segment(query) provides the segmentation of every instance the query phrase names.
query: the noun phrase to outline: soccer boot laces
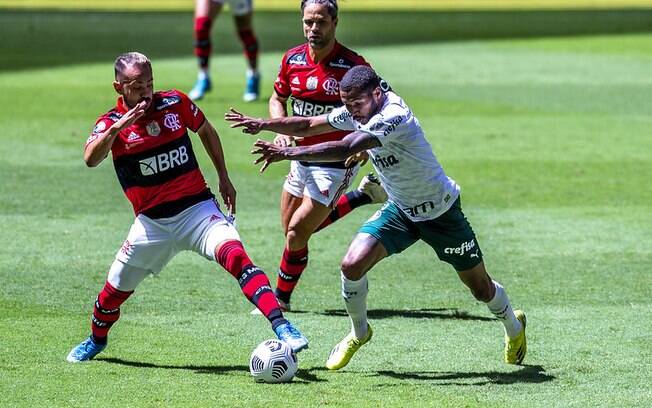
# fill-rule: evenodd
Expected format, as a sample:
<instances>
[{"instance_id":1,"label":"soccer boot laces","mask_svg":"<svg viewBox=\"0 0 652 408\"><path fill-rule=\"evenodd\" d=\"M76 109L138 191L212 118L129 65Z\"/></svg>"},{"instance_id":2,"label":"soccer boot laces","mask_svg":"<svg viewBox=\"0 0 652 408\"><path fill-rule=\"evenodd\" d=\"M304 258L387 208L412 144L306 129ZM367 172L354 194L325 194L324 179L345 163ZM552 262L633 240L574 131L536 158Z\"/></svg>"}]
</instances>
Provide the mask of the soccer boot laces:
<instances>
[{"instance_id":1,"label":"soccer boot laces","mask_svg":"<svg viewBox=\"0 0 652 408\"><path fill-rule=\"evenodd\" d=\"M293 351L297 353L304 349L308 348L308 341L306 337L296 328L289 322L277 326L274 330L279 340L280 340L288 344Z\"/></svg>"},{"instance_id":2,"label":"soccer boot laces","mask_svg":"<svg viewBox=\"0 0 652 408\"><path fill-rule=\"evenodd\" d=\"M98 344L93 341L92 336L89 337L71 350L66 359L69 362L75 363L85 361L91 360L98 354L106 348L106 344Z\"/></svg>"}]
</instances>

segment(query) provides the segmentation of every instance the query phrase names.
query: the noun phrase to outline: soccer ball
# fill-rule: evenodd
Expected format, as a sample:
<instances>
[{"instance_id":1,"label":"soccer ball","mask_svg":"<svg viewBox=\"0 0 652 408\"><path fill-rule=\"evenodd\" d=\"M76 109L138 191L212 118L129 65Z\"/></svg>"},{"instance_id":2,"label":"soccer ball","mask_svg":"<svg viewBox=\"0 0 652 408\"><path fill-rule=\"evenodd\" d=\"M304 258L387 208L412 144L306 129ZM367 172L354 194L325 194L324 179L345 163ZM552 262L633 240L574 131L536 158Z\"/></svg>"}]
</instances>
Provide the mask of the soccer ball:
<instances>
[{"instance_id":1,"label":"soccer ball","mask_svg":"<svg viewBox=\"0 0 652 408\"><path fill-rule=\"evenodd\" d=\"M251 374L257 382L276 383L291 381L298 369L297 359L296 355L287 343L274 339L270 339L259 344L254 350L251 355L249 366Z\"/></svg>"}]
</instances>

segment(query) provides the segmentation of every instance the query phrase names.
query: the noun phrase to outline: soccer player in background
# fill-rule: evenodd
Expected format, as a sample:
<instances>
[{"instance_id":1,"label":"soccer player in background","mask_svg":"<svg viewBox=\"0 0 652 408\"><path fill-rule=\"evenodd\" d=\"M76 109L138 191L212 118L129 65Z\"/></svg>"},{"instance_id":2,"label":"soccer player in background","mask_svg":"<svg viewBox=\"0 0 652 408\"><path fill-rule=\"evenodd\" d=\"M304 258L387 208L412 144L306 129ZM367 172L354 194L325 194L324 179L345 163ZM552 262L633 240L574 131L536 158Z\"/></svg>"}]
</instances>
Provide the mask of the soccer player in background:
<instances>
[{"instance_id":1,"label":"soccer player in background","mask_svg":"<svg viewBox=\"0 0 652 408\"><path fill-rule=\"evenodd\" d=\"M243 293L267 318L277 336L297 351L307 347L307 340L283 315L264 272L251 261L242 244L231 217L221 211L200 170L187 130L197 133L218 174L219 191L229 213L236 214L236 192L229 178L218 133L197 106L184 94L176 90L154 92L151 62L145 55L131 51L116 58L114 88L119 95L116 106L99 118L85 146L84 159L89 168L97 166L111 153L118 179L135 212L136 218L108 273L106 283L97 298L91 318L91 335L68 354L67 360L71 362L90 360L106 347L109 329L120 317L120 307L133 293L136 287L150 274L157 274L179 251L190 250L218 263L237 279Z\"/></svg>"},{"instance_id":2,"label":"soccer player in background","mask_svg":"<svg viewBox=\"0 0 652 408\"><path fill-rule=\"evenodd\" d=\"M290 310L291 295L308 263L308 241L313 233L323 228L357 208L367 204L385 202L387 195L373 175L365 176L357 189L344 194L359 171L358 159L366 162L364 155L333 162L318 162L292 161L291 168L283 187L280 206L282 227L286 236L285 244L280 263L275 293L283 310ZM288 116L288 101L293 115L308 117L324 114L341 105L338 90L339 82L348 69L356 65L368 65L364 58L337 42L335 37L338 20L338 6L336 0L302 0L301 5L303 31L307 42L289 50L284 54L269 105L270 116L276 118ZM273 141L281 147L295 143L302 146L343 138L349 132L329 129L319 136L303 139L279 134Z\"/></svg>"},{"instance_id":3,"label":"soccer player in background","mask_svg":"<svg viewBox=\"0 0 652 408\"><path fill-rule=\"evenodd\" d=\"M199 68L198 77L194 86L188 95L193 100L201 100L207 92L212 89L209 68L212 48L211 41L211 29L214 22L222 10L225 2L229 4L230 10L234 17L237 33L243 46L248 68L246 76L246 86L243 98L246 103L259 99L260 75L258 69L258 54L259 50L257 38L253 30L253 0L195 0L194 32L195 42L194 54L197 56Z\"/></svg>"},{"instance_id":4,"label":"soccer player in background","mask_svg":"<svg viewBox=\"0 0 652 408\"><path fill-rule=\"evenodd\" d=\"M255 134L263 130L306 137L337 129L354 131L343 139L305 146L285 147L259 140L255 144L254 153L261 155L256 162L264 162L263 171L270 163L282 160L337 161L362 151L368 151L375 169L389 196L389 201L363 225L352 242L341 264L342 293L353 328L332 350L326 364L329 369L336 370L345 366L357 350L371 339L373 332L367 321L366 299L368 291L367 271L384 258L403 251L420 239L432 247L439 259L452 265L477 300L482 301L504 326L505 332L504 360L509 364L521 364L527 351L525 334L526 318L522 310L513 311L504 288L489 276L484 266L483 255L474 233L462 210L458 185L444 171L434 154L417 119L402 99L395 93L381 89L380 79L369 66L357 66L348 71L340 83L340 94L344 105L324 115L308 118L297 117L270 119L255 119L247 117L234 110L226 114L226 119L235 122L234 127L242 127L245 133Z\"/></svg>"}]
</instances>

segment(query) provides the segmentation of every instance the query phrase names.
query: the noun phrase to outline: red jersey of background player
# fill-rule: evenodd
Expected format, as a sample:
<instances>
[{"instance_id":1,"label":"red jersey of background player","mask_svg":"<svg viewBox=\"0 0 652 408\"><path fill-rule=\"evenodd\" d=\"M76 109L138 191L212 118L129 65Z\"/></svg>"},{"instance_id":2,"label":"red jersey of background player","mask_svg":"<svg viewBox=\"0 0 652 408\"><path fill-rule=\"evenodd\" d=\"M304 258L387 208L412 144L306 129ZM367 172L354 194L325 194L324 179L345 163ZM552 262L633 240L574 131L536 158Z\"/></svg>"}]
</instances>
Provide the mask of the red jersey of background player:
<instances>
[{"instance_id":1,"label":"red jersey of background player","mask_svg":"<svg viewBox=\"0 0 652 408\"><path fill-rule=\"evenodd\" d=\"M173 216L194 204L214 197L208 188L205 180L200 171L187 130L195 132L202 126L205 120L203 112L184 94L176 90L154 92L151 108L132 125L122 130L116 138L111 149L116 174L125 194L133 206L135 214L143 214L151 218L164 218ZM98 119L91 135L87 141L87 145L118 120L129 110L120 96L115 107Z\"/></svg>"},{"instance_id":2,"label":"red jersey of background player","mask_svg":"<svg viewBox=\"0 0 652 408\"><path fill-rule=\"evenodd\" d=\"M313 61L309 53L309 45L305 43L289 50L284 55L274 87L277 94L282 97L291 97L293 115L300 116L318 116L329 112L342 104L339 94L339 82L349 69L357 65L369 65L363 57L335 41L334 47L330 54L317 63ZM351 132L337 131L298 140L298 145L310 145L335 140L339 140Z\"/></svg>"}]
</instances>

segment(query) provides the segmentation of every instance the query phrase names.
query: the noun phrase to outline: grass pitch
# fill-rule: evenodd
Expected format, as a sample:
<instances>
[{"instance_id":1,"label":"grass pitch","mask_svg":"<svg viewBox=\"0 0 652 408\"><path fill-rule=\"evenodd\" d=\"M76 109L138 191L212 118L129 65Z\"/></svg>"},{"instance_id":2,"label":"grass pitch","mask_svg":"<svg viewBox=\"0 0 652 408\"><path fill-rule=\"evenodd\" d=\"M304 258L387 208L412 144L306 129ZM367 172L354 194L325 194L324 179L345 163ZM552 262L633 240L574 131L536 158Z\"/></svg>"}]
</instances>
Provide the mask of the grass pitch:
<instances>
[{"instance_id":1,"label":"grass pitch","mask_svg":"<svg viewBox=\"0 0 652 408\"><path fill-rule=\"evenodd\" d=\"M502 328L463 287L452 270L421 243L381 263L370 274L369 314L376 335L343 372L331 373L323 367L329 350L349 328L339 293L338 263L359 225L376 207L362 208L312 238L310 264L292 301L298 312L287 314L311 340L311 348L299 355L300 371L292 385L254 385L246 369L250 352L260 341L274 336L262 318L249 316L250 307L229 275L194 254L180 254L158 278L146 280L123 307L123 317L113 329L108 349L90 364L70 365L64 359L69 350L88 334L90 310L110 263L132 222L131 210L108 162L91 171L82 163L82 147L96 117L114 104L111 86L113 52L124 43L118 28L128 15L94 15L116 44L89 60L70 52L68 62L57 60L60 49L44 46L24 51L24 64L4 65L0 75L0 175L0 402L3 407L136 406L344 406L525 407L646 406L652 398L649 385L652 359L651 245L652 158L650 82L652 35L644 34L408 44L365 46L346 36L407 101L417 115L447 172L462 186L464 209L478 234L490 273L505 285L513 303L527 312L529 353L522 368L502 364ZM229 130L220 117L230 105L253 115L265 115L266 102L240 103L245 65L240 55L223 55L214 59L215 91L200 105L221 133L233 182L239 190L239 230L254 260L273 278L283 241L279 225L278 200L286 165L276 165L260 176L248 153L252 138ZM154 57L156 88L190 89L196 73L191 56L164 56L165 41ZM270 90L281 53L271 50L261 58L265 90ZM208 182L215 187L217 178L199 144L194 144ZM170 16L154 14L142 26L145 38ZM82 34L77 39L91 55L101 45ZM35 27L65 23L66 14L59 14ZM22 26L1 24L16 39ZM151 47L130 36L131 48ZM170 37L171 44L191 41L185 38ZM45 67L42 61L59 61L55 67Z\"/></svg>"}]
</instances>

